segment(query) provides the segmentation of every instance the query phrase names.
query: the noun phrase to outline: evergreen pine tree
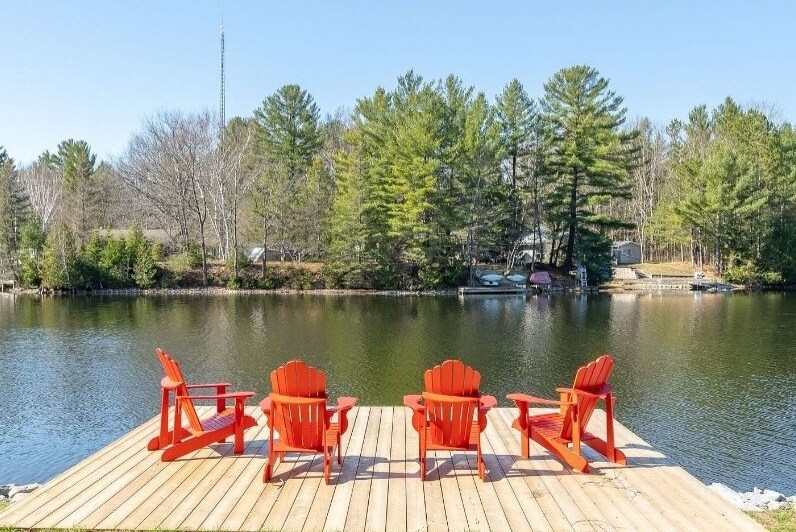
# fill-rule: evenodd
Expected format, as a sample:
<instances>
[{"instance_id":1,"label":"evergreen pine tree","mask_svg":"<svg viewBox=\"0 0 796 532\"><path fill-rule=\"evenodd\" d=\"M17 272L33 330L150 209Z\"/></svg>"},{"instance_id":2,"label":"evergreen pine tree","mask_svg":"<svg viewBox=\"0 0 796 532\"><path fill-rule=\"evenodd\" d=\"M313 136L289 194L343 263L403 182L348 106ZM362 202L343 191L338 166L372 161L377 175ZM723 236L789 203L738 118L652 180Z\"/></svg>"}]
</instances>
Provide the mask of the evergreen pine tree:
<instances>
[{"instance_id":1,"label":"evergreen pine tree","mask_svg":"<svg viewBox=\"0 0 796 532\"><path fill-rule=\"evenodd\" d=\"M91 230L99 226L100 208L103 200L101 185L98 179L96 155L92 154L89 146L85 141L69 139L59 144L56 154L50 156L51 162L62 172L63 186L63 205L62 212L63 220L69 227L73 235L81 242L87 241Z\"/></svg>"},{"instance_id":2,"label":"evergreen pine tree","mask_svg":"<svg viewBox=\"0 0 796 532\"><path fill-rule=\"evenodd\" d=\"M599 76L596 69L581 65L559 70L546 84L542 107L550 132L546 166L553 182L553 194L563 202L559 215L565 220L566 241L563 268L570 269L576 258L578 262L589 262L589 256L575 256L578 237L582 233L629 226L629 224L600 211L599 206L607 203L613 198L626 198L630 196L628 173L633 157L632 139L635 135L620 130L627 110L622 106L623 99L608 88L608 80ZM586 248L576 250L580 255Z\"/></svg>"},{"instance_id":3,"label":"evergreen pine tree","mask_svg":"<svg viewBox=\"0 0 796 532\"><path fill-rule=\"evenodd\" d=\"M41 286L50 290L81 288L82 279L79 278L77 252L75 241L70 229L62 225L54 227L48 234L44 246L41 263Z\"/></svg>"},{"instance_id":4,"label":"evergreen pine tree","mask_svg":"<svg viewBox=\"0 0 796 532\"><path fill-rule=\"evenodd\" d=\"M155 250L147 242L137 250L133 266L133 280L137 286L144 289L152 287L155 283L157 272Z\"/></svg>"},{"instance_id":5,"label":"evergreen pine tree","mask_svg":"<svg viewBox=\"0 0 796 532\"><path fill-rule=\"evenodd\" d=\"M43 228L42 221L35 215L31 215L22 226L20 232L20 240L19 255L20 267L18 277L23 286L34 287L39 285L41 281L41 263L42 253L47 236Z\"/></svg>"},{"instance_id":6,"label":"evergreen pine tree","mask_svg":"<svg viewBox=\"0 0 796 532\"><path fill-rule=\"evenodd\" d=\"M263 220L263 239L274 237L282 249L283 256L286 252L310 248L312 243L307 241L307 234L311 233L304 222L318 214L314 212L302 210L303 204L295 200L308 186L307 174L323 143L323 130L319 121L320 111L312 96L298 85L285 85L264 100L263 105L254 112L257 150L264 160L264 172L260 183L257 213Z\"/></svg>"},{"instance_id":7,"label":"evergreen pine tree","mask_svg":"<svg viewBox=\"0 0 796 532\"><path fill-rule=\"evenodd\" d=\"M0 145L0 277L6 275L17 275L18 273L21 229L29 213L29 203L19 180L19 176L13 160L9 157L4 149Z\"/></svg>"}]
</instances>

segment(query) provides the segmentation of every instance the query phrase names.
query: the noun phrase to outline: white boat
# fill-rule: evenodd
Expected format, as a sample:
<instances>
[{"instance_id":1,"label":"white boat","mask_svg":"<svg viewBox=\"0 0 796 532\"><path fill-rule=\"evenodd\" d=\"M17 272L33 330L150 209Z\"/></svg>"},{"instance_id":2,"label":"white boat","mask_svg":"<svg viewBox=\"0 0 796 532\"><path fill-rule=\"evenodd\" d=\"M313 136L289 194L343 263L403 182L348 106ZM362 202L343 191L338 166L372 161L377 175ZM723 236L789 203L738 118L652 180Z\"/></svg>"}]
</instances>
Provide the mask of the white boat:
<instances>
[{"instance_id":1,"label":"white boat","mask_svg":"<svg viewBox=\"0 0 796 532\"><path fill-rule=\"evenodd\" d=\"M519 274L513 274L505 277L506 279L513 284L517 286L525 286L527 281L526 276Z\"/></svg>"},{"instance_id":2,"label":"white boat","mask_svg":"<svg viewBox=\"0 0 796 532\"><path fill-rule=\"evenodd\" d=\"M482 275L478 277L478 281L484 286L500 286L501 281L505 279L502 275L491 273L490 274Z\"/></svg>"}]
</instances>

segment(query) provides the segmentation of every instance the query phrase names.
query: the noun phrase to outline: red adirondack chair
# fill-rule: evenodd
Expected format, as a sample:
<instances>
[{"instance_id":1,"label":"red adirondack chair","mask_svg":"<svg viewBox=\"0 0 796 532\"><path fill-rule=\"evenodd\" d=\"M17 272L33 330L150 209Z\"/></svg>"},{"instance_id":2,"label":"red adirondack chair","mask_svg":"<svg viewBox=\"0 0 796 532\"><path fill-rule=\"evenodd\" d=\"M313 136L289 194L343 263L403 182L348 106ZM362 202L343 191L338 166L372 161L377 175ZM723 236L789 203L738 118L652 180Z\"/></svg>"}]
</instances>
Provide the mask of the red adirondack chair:
<instances>
[{"instance_id":1,"label":"red adirondack chair","mask_svg":"<svg viewBox=\"0 0 796 532\"><path fill-rule=\"evenodd\" d=\"M323 453L324 461L324 477L326 484L330 483L331 462L336 448L338 465L342 463L341 448L341 437L348 428L347 414L356 403L357 399L353 397L339 397L336 406L327 406L326 377L323 372L299 360L293 360L271 372L270 377L272 392L259 404L266 416L270 431L269 452L263 478L264 482L268 482L272 475L276 460L284 457L285 452L316 453ZM274 432L279 433L279 439L274 439ZM336 412L338 421L331 421Z\"/></svg>"},{"instance_id":2,"label":"red adirondack chair","mask_svg":"<svg viewBox=\"0 0 796 532\"><path fill-rule=\"evenodd\" d=\"M513 426L521 432L521 453L524 458L529 458L529 439L533 439L575 470L589 472L589 463L581 452L581 444L585 444L605 456L609 461L625 465L627 461L625 456L614 444L612 386L607 382L615 365L610 355L604 354L594 361L578 369L572 388L556 388L560 395L559 402L519 393L510 393L507 397L515 402L519 409L519 415ZM587 431L586 427L599 400L604 401L606 414L606 441ZM559 406L559 412L531 415L528 410L530 404Z\"/></svg>"},{"instance_id":3,"label":"red adirondack chair","mask_svg":"<svg viewBox=\"0 0 796 532\"><path fill-rule=\"evenodd\" d=\"M420 395L404 395L404 404L413 410L412 426L419 432L419 459L421 468L420 475L422 480L426 480L426 458L428 450L477 450L478 477L485 481L485 474L480 435L486 427L488 410L497 404L496 399L489 395L482 395L479 391L481 376L479 372L457 360L449 360L424 372L424 392Z\"/></svg>"},{"instance_id":4,"label":"red adirondack chair","mask_svg":"<svg viewBox=\"0 0 796 532\"><path fill-rule=\"evenodd\" d=\"M241 454L244 448L243 431L256 425L256 421L250 416L244 414L244 406L247 399L254 396L254 392L236 392L226 393L230 383L186 384L178 362L167 354L163 349L157 348L156 352L164 369L166 375L161 381L162 396L161 401L161 422L159 435L151 439L147 446L149 450L164 449L161 460L165 462L170 461L210 444L224 442L227 437L234 435L234 454ZM193 400L215 400L217 409L215 415L203 420L198 417ZM215 388L217 394L207 395L190 395L190 389ZM169 430L169 420L170 396L175 391L174 416L171 430ZM234 407L226 408L226 399L234 399ZM183 415L188 424L183 426Z\"/></svg>"}]
</instances>

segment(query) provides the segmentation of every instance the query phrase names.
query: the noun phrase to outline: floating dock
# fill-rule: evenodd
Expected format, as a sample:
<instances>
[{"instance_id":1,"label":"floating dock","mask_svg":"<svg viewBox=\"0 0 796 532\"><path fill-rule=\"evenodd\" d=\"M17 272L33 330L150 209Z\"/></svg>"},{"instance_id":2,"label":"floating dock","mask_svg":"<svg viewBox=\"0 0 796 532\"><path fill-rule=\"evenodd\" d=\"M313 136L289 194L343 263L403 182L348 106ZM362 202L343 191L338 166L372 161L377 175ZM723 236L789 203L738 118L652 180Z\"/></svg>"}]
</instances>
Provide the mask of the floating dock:
<instances>
[{"instance_id":1,"label":"floating dock","mask_svg":"<svg viewBox=\"0 0 796 532\"><path fill-rule=\"evenodd\" d=\"M689 289L693 291L711 291L728 292L734 289L734 285L701 279L689 281Z\"/></svg>"},{"instance_id":2,"label":"floating dock","mask_svg":"<svg viewBox=\"0 0 796 532\"><path fill-rule=\"evenodd\" d=\"M526 287L506 286L487 287L483 286L479 287L474 287L464 286L458 288L458 295L462 296L465 295L525 295L528 291Z\"/></svg>"},{"instance_id":3,"label":"floating dock","mask_svg":"<svg viewBox=\"0 0 796 532\"><path fill-rule=\"evenodd\" d=\"M146 451L146 442L159 431L157 416L56 477L0 514L0 527L147 530L339 530L521 531L530 530L756 530L764 529L622 425L615 424L617 445L628 455L628 467L607 463L586 448L589 458L594 460L591 474L573 473L532 441L530 460L519 458L519 433L510 427L517 410L500 407L489 412L487 428L482 436L488 480L478 480L474 452L430 452L429 481L421 482L419 476L417 433L412 429L410 409L402 407L359 407L350 412L351 425L343 440L344 464L333 466L331 485L324 485L321 455L290 455L275 471L275 479L266 485L262 481L269 432L257 407L246 407L258 420L258 426L247 431L244 455L232 455L232 443L215 444L170 463L160 462L160 453ZM595 411L589 430L604 435L604 413ZM53 453L62 444L55 439Z\"/></svg>"}]
</instances>

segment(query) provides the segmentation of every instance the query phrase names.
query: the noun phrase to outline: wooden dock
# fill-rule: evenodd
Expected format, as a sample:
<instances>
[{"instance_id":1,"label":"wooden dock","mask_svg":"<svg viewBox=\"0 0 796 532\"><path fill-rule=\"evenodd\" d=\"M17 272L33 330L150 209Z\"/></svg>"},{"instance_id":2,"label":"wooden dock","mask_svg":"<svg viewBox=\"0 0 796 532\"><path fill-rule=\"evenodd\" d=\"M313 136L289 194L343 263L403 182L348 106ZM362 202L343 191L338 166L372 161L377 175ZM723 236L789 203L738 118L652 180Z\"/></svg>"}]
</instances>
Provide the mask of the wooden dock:
<instances>
[{"instance_id":1,"label":"wooden dock","mask_svg":"<svg viewBox=\"0 0 796 532\"><path fill-rule=\"evenodd\" d=\"M473 295L525 295L528 293L528 289L524 286L519 287L517 286L497 286L493 287L481 286L477 287L463 286L458 288L458 296Z\"/></svg>"},{"instance_id":2,"label":"wooden dock","mask_svg":"<svg viewBox=\"0 0 796 532\"><path fill-rule=\"evenodd\" d=\"M693 291L698 291L729 292L734 289L733 285L725 283L720 283L716 281L701 279L696 279L698 280L689 281L689 289Z\"/></svg>"},{"instance_id":3,"label":"wooden dock","mask_svg":"<svg viewBox=\"0 0 796 532\"><path fill-rule=\"evenodd\" d=\"M419 481L418 442L407 407L360 407L351 411L352 424L343 441L345 459L341 469L335 463L331 485L324 485L322 461L316 456L292 455L276 469L274 482L263 484L262 476L268 431L256 407L248 407L260 425L247 431L247 444L244 455L232 455L231 443L214 445L171 463L159 462L160 453L146 451L146 440L157 432L156 417L51 480L29 496L0 513L0 527L33 528L212 530L498 530L763 530L761 526L715 494L623 426L616 425L616 441L629 457L628 467L597 461L592 474L571 473L532 441L530 461L519 458L519 433L510 427L514 409L502 408L491 410L484 440L488 482L478 481L473 453L438 451L427 482ZM604 414L596 412L589 430L604 433ZM55 438L53 452L59 448Z\"/></svg>"}]
</instances>

